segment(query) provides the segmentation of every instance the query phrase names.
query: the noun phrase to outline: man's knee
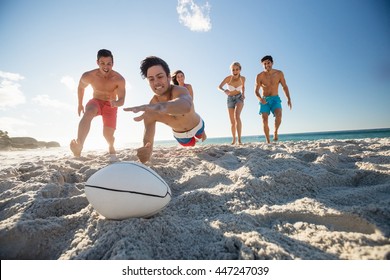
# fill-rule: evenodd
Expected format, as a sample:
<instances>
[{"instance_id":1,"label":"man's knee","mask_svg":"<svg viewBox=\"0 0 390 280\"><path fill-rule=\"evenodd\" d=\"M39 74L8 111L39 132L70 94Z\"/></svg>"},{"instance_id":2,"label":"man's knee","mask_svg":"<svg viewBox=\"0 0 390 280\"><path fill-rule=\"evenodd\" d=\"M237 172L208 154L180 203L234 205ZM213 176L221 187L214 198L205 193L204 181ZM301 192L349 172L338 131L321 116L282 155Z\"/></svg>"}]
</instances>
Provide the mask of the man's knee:
<instances>
[{"instance_id":1,"label":"man's knee","mask_svg":"<svg viewBox=\"0 0 390 280\"><path fill-rule=\"evenodd\" d=\"M262 119L263 123L268 123L268 114L267 113L263 113L262 115Z\"/></svg>"},{"instance_id":2,"label":"man's knee","mask_svg":"<svg viewBox=\"0 0 390 280\"><path fill-rule=\"evenodd\" d=\"M275 118L279 118L279 120L282 116L282 110L280 109L275 109L274 114L275 114Z\"/></svg>"},{"instance_id":3,"label":"man's knee","mask_svg":"<svg viewBox=\"0 0 390 280\"><path fill-rule=\"evenodd\" d=\"M93 107L91 107L86 109L83 115L83 119L87 119L91 120L96 116L98 112L97 108Z\"/></svg>"}]
</instances>

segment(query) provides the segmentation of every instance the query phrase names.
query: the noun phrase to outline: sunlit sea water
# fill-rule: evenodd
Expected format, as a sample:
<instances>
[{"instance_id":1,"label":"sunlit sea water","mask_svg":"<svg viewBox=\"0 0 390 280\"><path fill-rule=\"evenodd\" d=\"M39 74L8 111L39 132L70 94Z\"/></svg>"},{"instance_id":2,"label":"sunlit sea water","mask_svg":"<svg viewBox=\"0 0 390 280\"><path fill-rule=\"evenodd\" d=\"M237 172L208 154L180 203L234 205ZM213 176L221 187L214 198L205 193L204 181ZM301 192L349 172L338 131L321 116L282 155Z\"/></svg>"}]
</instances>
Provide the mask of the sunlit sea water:
<instances>
[{"instance_id":1,"label":"sunlit sea water","mask_svg":"<svg viewBox=\"0 0 390 280\"><path fill-rule=\"evenodd\" d=\"M305 133L283 134L279 134L279 142L294 141L312 141L324 139L336 139L340 140L345 139L381 138L390 138L390 128L384 128L382 129L376 129L356 130L342 131L320 132ZM3 167L18 162L25 162L31 160L37 160L37 157L42 160L57 156L73 158L68 146L63 146L58 148L21 150L5 151L0 151L0 163ZM204 142L198 142L198 146L213 144L230 144L233 138L229 137L222 137L220 138L209 138ZM242 137L243 143L252 143L265 142L265 139L263 135L258 135L254 136L246 136ZM174 140L158 141L155 142L155 146L178 146L178 143ZM117 150L129 148L129 149L138 148L141 143L128 143L116 148ZM85 153L102 153L106 152L106 148L102 149L85 150Z\"/></svg>"},{"instance_id":2,"label":"sunlit sea water","mask_svg":"<svg viewBox=\"0 0 390 280\"><path fill-rule=\"evenodd\" d=\"M353 139L376 138L385 138L390 137L390 128L384 128L380 129L374 129L356 130L340 131L318 132L303 133L285 134L279 134L279 142L292 141L300 141L304 140L308 141L312 141L324 139ZM209 138L203 143L199 142L198 145L217 144L230 144L233 138L229 137L222 137L220 138ZM254 136L242 136L242 143L248 143L265 142L265 137L262 135L258 135ZM166 141L156 141L155 145L168 146L176 146L177 142L174 140L168 140Z\"/></svg>"}]
</instances>

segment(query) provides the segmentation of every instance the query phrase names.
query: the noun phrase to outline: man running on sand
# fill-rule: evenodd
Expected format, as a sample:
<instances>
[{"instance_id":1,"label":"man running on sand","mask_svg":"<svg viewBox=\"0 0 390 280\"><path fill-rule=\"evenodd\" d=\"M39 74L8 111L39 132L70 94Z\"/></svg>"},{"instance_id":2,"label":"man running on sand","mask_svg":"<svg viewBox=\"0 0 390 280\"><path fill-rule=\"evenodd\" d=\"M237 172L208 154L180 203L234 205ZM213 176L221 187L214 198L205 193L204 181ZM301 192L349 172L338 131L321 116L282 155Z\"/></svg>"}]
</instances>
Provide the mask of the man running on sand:
<instances>
[{"instance_id":1,"label":"man running on sand","mask_svg":"<svg viewBox=\"0 0 390 280\"><path fill-rule=\"evenodd\" d=\"M278 130L280 126L282 119L282 111L281 100L278 94L278 87L280 83L287 98L287 103L290 109L292 109L292 105L288 87L285 80L283 72L279 70L272 69L273 64L273 60L272 56L267 55L260 60L264 68L264 71L258 74L256 78L255 89L255 94L259 101L260 106L260 110L259 112L262 116L264 133L266 138L267 143L270 143L270 136L268 122L268 118L271 111L275 118L275 127L273 140L276 141L278 140ZM262 90L263 96L261 96L259 92L260 86Z\"/></svg>"},{"instance_id":2,"label":"man running on sand","mask_svg":"<svg viewBox=\"0 0 390 280\"><path fill-rule=\"evenodd\" d=\"M171 79L170 70L168 64L159 57L151 56L144 59L141 63L141 73L142 77L147 79L154 95L149 104L128 108L124 108L124 111L130 111L135 113L143 111L142 115L134 118L135 122L143 120L145 128L143 140L144 146L137 150L137 155L141 162L144 163L150 160L152 153L156 126L156 122L160 122L165 124L172 128L175 139L183 146L194 146L198 138L203 141L207 138L204 129L204 123L201 117L195 112L192 98L187 88L171 84Z\"/></svg>"},{"instance_id":3,"label":"man running on sand","mask_svg":"<svg viewBox=\"0 0 390 280\"><path fill-rule=\"evenodd\" d=\"M78 116L83 112L83 116L79 123L77 139L73 139L70 144L70 148L75 157L80 157L85 140L89 132L92 119L96 116L101 115L103 119L103 134L109 146L110 161L117 161L114 145L114 133L116 128L117 116L117 107L123 106L125 99L125 79L118 73L112 69L114 63L112 53L108 50L102 49L97 52L97 64L99 68L86 72L82 76L79 82L78 89ZM83 101L85 88L90 84L93 89L93 97L86 105L84 110Z\"/></svg>"}]
</instances>

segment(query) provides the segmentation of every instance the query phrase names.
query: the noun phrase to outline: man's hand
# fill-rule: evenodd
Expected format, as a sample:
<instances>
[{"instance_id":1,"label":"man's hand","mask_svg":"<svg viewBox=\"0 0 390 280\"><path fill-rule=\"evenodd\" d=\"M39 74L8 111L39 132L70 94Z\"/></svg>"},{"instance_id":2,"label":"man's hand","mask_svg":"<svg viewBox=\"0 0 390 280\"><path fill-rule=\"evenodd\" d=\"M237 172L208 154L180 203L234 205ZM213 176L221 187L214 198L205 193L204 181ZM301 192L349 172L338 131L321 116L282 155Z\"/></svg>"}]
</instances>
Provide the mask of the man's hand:
<instances>
[{"instance_id":1,"label":"man's hand","mask_svg":"<svg viewBox=\"0 0 390 280\"><path fill-rule=\"evenodd\" d=\"M83 115L85 113L84 106L83 105L79 105L78 108L78 114L80 117L82 111Z\"/></svg>"},{"instance_id":2,"label":"man's hand","mask_svg":"<svg viewBox=\"0 0 390 280\"><path fill-rule=\"evenodd\" d=\"M143 105L139 106L131 107L123 108L124 111L129 111L135 113L137 113L143 111L147 111L148 109L148 105Z\"/></svg>"},{"instance_id":3,"label":"man's hand","mask_svg":"<svg viewBox=\"0 0 390 280\"><path fill-rule=\"evenodd\" d=\"M137 150L137 155L142 164L146 162L149 161L152 153L152 144L149 142L145 144L145 146L138 149Z\"/></svg>"},{"instance_id":4,"label":"man's hand","mask_svg":"<svg viewBox=\"0 0 390 280\"><path fill-rule=\"evenodd\" d=\"M292 107L292 103L290 99L288 101L288 105L291 111Z\"/></svg>"},{"instance_id":5,"label":"man's hand","mask_svg":"<svg viewBox=\"0 0 390 280\"><path fill-rule=\"evenodd\" d=\"M112 108L117 107L119 106L116 104L118 104L116 100L109 100L111 107L114 107Z\"/></svg>"},{"instance_id":6,"label":"man's hand","mask_svg":"<svg viewBox=\"0 0 390 280\"><path fill-rule=\"evenodd\" d=\"M145 112L143 114L139 116L134 118L134 120L138 122L144 120L145 118L145 114L148 110L149 112L148 105L142 105L140 106L124 108L123 110L125 111L129 111L134 113L143 112L141 111Z\"/></svg>"}]
</instances>

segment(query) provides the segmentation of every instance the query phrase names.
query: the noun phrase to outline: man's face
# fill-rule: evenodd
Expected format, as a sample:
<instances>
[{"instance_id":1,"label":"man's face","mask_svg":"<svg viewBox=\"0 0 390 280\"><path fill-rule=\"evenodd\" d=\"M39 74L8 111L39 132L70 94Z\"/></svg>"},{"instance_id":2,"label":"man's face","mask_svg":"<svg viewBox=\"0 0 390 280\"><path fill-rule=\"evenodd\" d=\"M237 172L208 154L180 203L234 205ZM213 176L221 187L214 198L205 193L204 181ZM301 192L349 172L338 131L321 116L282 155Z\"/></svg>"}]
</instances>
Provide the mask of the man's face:
<instances>
[{"instance_id":1,"label":"man's face","mask_svg":"<svg viewBox=\"0 0 390 280\"><path fill-rule=\"evenodd\" d=\"M156 95L163 95L170 87L171 77L166 74L162 66L160 65L156 65L151 67L147 70L147 79L152 90Z\"/></svg>"},{"instance_id":2,"label":"man's face","mask_svg":"<svg viewBox=\"0 0 390 280\"><path fill-rule=\"evenodd\" d=\"M270 61L270 60L266 60L262 62L263 67L266 72L270 71L272 68L273 62Z\"/></svg>"},{"instance_id":3,"label":"man's face","mask_svg":"<svg viewBox=\"0 0 390 280\"><path fill-rule=\"evenodd\" d=\"M102 74L107 74L112 70L113 66L113 61L111 57L100 57L97 61L97 63Z\"/></svg>"}]
</instances>

